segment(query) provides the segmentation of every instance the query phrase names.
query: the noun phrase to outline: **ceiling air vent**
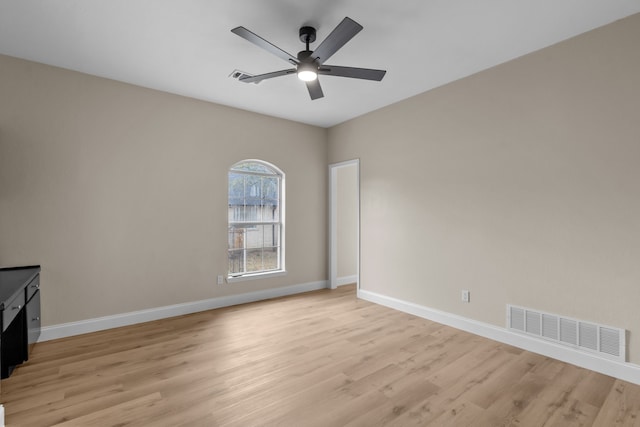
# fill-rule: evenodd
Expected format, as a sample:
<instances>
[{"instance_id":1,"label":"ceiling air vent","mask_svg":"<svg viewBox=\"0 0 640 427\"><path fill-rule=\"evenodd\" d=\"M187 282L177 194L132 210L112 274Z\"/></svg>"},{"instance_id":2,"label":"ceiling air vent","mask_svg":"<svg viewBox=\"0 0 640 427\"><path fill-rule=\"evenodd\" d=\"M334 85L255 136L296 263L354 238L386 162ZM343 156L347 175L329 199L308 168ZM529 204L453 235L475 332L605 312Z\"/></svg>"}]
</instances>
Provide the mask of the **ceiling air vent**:
<instances>
[{"instance_id":1,"label":"ceiling air vent","mask_svg":"<svg viewBox=\"0 0 640 427\"><path fill-rule=\"evenodd\" d=\"M626 361L626 330L583 321L517 306L507 305L507 325L508 329L584 351L621 361Z\"/></svg>"},{"instance_id":2,"label":"ceiling air vent","mask_svg":"<svg viewBox=\"0 0 640 427\"><path fill-rule=\"evenodd\" d=\"M238 69L234 69L229 75L228 77L239 80L242 77L253 77L253 75L246 72L242 71ZM258 84L259 82L260 81L256 81L255 84Z\"/></svg>"}]
</instances>

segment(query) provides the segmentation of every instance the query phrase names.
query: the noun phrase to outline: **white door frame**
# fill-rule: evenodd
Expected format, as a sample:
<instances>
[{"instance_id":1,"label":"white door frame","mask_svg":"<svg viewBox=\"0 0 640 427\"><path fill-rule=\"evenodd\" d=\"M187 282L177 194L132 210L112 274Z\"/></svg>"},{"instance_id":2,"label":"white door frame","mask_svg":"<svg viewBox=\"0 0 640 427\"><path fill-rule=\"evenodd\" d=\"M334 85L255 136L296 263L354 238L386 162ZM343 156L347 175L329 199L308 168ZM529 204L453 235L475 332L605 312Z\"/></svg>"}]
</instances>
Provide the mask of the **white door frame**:
<instances>
[{"instance_id":1,"label":"white door frame","mask_svg":"<svg viewBox=\"0 0 640 427\"><path fill-rule=\"evenodd\" d=\"M329 285L330 289L337 289L337 267L338 251L337 246L338 242L337 221L338 210L337 199L338 169L355 165L356 169L357 205L357 210L356 227L357 231L356 258L356 279L357 289L360 290L360 163L358 158L329 165Z\"/></svg>"}]
</instances>

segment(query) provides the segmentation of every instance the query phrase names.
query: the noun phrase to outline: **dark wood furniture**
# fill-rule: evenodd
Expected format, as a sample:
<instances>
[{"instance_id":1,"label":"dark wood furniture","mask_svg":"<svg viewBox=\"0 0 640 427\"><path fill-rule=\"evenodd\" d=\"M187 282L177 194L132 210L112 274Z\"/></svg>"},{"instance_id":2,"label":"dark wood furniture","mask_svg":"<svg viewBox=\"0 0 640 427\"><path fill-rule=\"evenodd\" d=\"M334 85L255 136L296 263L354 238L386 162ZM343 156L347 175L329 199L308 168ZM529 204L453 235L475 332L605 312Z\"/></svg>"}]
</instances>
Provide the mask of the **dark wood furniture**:
<instances>
[{"instance_id":1,"label":"dark wood furniture","mask_svg":"<svg viewBox=\"0 0 640 427\"><path fill-rule=\"evenodd\" d=\"M7 378L16 366L28 360L30 348L37 340L40 334L40 273L41 267L39 265L20 267L0 268L0 324L1 328L0 339L0 378Z\"/></svg>"}]
</instances>

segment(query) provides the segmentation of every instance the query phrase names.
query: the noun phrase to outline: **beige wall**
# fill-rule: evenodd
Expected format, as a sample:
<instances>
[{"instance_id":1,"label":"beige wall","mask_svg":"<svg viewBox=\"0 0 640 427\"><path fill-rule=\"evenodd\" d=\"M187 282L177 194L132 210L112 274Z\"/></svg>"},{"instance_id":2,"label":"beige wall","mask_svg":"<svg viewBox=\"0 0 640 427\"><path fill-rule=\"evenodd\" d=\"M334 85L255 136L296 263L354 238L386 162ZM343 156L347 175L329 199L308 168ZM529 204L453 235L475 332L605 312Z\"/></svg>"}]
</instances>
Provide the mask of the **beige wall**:
<instances>
[{"instance_id":1,"label":"beige wall","mask_svg":"<svg viewBox=\"0 0 640 427\"><path fill-rule=\"evenodd\" d=\"M629 329L631 362L640 363L640 262L640 167L640 49L640 14L608 26L348 122L328 131L20 60L0 56L0 265L40 263L43 268L43 324L50 325L231 294L326 279L326 163L361 158L361 288L503 327L506 302ZM226 272L226 171L229 166L245 158L259 158L273 163L287 173L287 277L215 286L215 276ZM471 304L460 303L460 289L471 289Z\"/></svg>"},{"instance_id":2,"label":"beige wall","mask_svg":"<svg viewBox=\"0 0 640 427\"><path fill-rule=\"evenodd\" d=\"M55 324L269 288L326 280L326 213L327 151L325 130L16 59L0 56L0 265L41 263L43 325ZM274 164L286 173L287 219L286 242L288 276L216 286L216 276L227 272L226 246L227 242L227 169L235 163L246 158L259 158Z\"/></svg>"},{"instance_id":3,"label":"beige wall","mask_svg":"<svg viewBox=\"0 0 640 427\"><path fill-rule=\"evenodd\" d=\"M337 172L337 233L338 237L337 244L337 275L338 279L357 275L357 210L358 206L357 183L357 166L353 164L348 166L338 167Z\"/></svg>"},{"instance_id":4,"label":"beige wall","mask_svg":"<svg viewBox=\"0 0 640 427\"><path fill-rule=\"evenodd\" d=\"M329 131L329 162L335 162L358 157L361 161L361 288L496 325L505 326L505 304L510 303L623 328L630 330L630 362L640 363L640 79L640 14L626 19L337 126ZM471 290L471 304L460 302L460 289Z\"/></svg>"}]
</instances>

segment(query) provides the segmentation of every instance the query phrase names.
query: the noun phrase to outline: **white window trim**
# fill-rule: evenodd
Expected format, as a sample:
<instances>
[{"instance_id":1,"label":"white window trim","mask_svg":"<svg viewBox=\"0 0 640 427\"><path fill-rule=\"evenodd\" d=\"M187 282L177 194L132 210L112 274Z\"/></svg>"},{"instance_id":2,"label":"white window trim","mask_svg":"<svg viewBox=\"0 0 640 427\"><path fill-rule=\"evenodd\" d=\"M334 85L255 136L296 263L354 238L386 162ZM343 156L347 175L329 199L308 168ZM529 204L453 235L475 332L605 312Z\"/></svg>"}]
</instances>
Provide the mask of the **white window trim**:
<instances>
[{"instance_id":1,"label":"white window trim","mask_svg":"<svg viewBox=\"0 0 640 427\"><path fill-rule=\"evenodd\" d=\"M285 241L286 243L285 235L286 229L285 222L286 205L285 200L286 190L285 181L286 175L280 168L273 164L259 159L246 159L236 163L227 170L229 171L236 165L241 163L252 162L260 163L276 170L280 177L280 220L281 233L280 252L280 269L276 270L265 271L246 273L238 275L231 275L227 272L227 283L234 283L281 276L285 276L287 273L285 261ZM228 218L226 223L229 224Z\"/></svg>"},{"instance_id":2,"label":"white window trim","mask_svg":"<svg viewBox=\"0 0 640 427\"><path fill-rule=\"evenodd\" d=\"M287 270L274 270L272 271L268 271L253 273L248 273L236 276L227 276L227 282L230 283L242 282L247 281L261 279L265 279L273 277L283 276L287 275Z\"/></svg>"}]
</instances>

